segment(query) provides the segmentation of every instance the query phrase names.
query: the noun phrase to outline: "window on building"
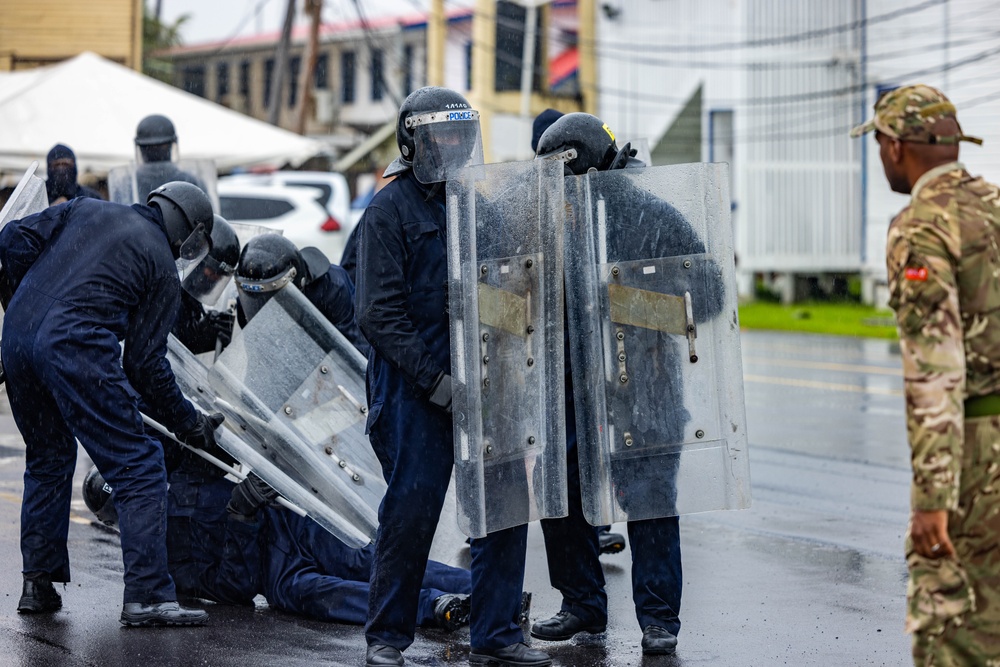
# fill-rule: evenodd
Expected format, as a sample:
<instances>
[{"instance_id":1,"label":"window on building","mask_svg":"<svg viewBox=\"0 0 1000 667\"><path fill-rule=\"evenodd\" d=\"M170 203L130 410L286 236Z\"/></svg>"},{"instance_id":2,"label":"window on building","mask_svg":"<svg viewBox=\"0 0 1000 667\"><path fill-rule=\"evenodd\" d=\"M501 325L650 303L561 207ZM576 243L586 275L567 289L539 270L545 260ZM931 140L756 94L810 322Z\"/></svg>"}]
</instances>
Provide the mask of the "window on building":
<instances>
[{"instance_id":1,"label":"window on building","mask_svg":"<svg viewBox=\"0 0 1000 667\"><path fill-rule=\"evenodd\" d=\"M301 68L301 56L295 56L289 59L289 87L288 108L294 108L297 102L299 83L299 75Z\"/></svg>"},{"instance_id":2,"label":"window on building","mask_svg":"<svg viewBox=\"0 0 1000 667\"><path fill-rule=\"evenodd\" d=\"M342 90L341 99L342 103L353 103L355 100L355 81L356 57L354 51L344 51L341 56L341 86Z\"/></svg>"},{"instance_id":3,"label":"window on building","mask_svg":"<svg viewBox=\"0 0 1000 667\"><path fill-rule=\"evenodd\" d=\"M314 72L314 87L319 90L325 90L329 88L328 73L328 53L322 53L318 55Z\"/></svg>"},{"instance_id":4,"label":"window on building","mask_svg":"<svg viewBox=\"0 0 1000 667\"><path fill-rule=\"evenodd\" d=\"M204 66L200 65L196 66L185 66L182 71L183 89L190 93L201 97L205 97L205 76L206 70Z\"/></svg>"},{"instance_id":5,"label":"window on building","mask_svg":"<svg viewBox=\"0 0 1000 667\"><path fill-rule=\"evenodd\" d=\"M271 96L271 91L273 79L275 60L270 58L264 61L264 69L263 104L264 108L268 108Z\"/></svg>"},{"instance_id":6,"label":"window on building","mask_svg":"<svg viewBox=\"0 0 1000 667\"><path fill-rule=\"evenodd\" d=\"M371 100L376 101L383 99L384 93L383 68L383 52L380 48L372 51L371 56Z\"/></svg>"},{"instance_id":7,"label":"window on building","mask_svg":"<svg viewBox=\"0 0 1000 667\"><path fill-rule=\"evenodd\" d=\"M404 96L409 94L413 89L413 47L410 43L403 46L402 57L403 61L402 66L402 92Z\"/></svg>"},{"instance_id":8,"label":"window on building","mask_svg":"<svg viewBox=\"0 0 1000 667\"><path fill-rule=\"evenodd\" d=\"M229 79L230 67L229 63L223 61L216 64L216 101L222 103L225 98L229 95Z\"/></svg>"},{"instance_id":9,"label":"window on building","mask_svg":"<svg viewBox=\"0 0 1000 667\"><path fill-rule=\"evenodd\" d=\"M249 97L250 85L250 74L251 64L249 60L244 60L240 63L239 82L239 94L245 98Z\"/></svg>"},{"instance_id":10,"label":"window on building","mask_svg":"<svg viewBox=\"0 0 1000 667\"><path fill-rule=\"evenodd\" d=\"M495 62L495 91L512 91L520 89L524 38L526 31L526 18L527 10L522 6L508 0L498 0L496 7L497 16L496 25L496 44L505 46L496 49ZM540 56L543 52L541 40L545 34L541 27L542 12L538 12L537 17L534 64L534 70L532 78L532 91L541 91L543 66Z\"/></svg>"}]
</instances>

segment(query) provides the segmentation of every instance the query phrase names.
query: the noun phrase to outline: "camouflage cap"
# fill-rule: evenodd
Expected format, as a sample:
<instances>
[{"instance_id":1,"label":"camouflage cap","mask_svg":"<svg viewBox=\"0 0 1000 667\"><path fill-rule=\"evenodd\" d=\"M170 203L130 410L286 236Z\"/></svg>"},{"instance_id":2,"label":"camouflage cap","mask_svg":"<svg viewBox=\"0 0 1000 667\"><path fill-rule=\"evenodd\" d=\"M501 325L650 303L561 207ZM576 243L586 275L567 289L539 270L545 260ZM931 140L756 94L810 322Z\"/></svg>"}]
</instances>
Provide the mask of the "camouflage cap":
<instances>
[{"instance_id":1,"label":"camouflage cap","mask_svg":"<svg viewBox=\"0 0 1000 667\"><path fill-rule=\"evenodd\" d=\"M883 94L874 105L875 114L873 118L851 130L850 137L858 137L870 131L877 130L888 136L901 141L929 144L956 144L962 140L982 145L982 139L963 135L957 120L955 107L941 91L926 85L918 84L894 89ZM941 128L936 127L943 120L954 121L943 124Z\"/></svg>"}]
</instances>

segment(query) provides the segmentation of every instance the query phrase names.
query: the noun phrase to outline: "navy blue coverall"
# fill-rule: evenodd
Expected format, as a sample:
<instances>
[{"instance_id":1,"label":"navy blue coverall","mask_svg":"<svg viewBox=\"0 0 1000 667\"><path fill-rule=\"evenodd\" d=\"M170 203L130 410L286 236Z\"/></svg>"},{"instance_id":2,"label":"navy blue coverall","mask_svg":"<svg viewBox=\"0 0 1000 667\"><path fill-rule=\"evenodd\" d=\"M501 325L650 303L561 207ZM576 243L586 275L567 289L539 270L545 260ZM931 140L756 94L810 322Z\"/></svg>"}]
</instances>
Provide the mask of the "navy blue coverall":
<instances>
[{"instance_id":1,"label":"navy blue coverall","mask_svg":"<svg viewBox=\"0 0 1000 667\"><path fill-rule=\"evenodd\" d=\"M562 610L570 612L589 625L604 625L607 621L607 599L604 576L599 559L599 543L597 533L584 517L582 507L575 413L569 359L567 350L566 416L567 420L567 456L570 511L566 518L541 520L545 544L551 585L563 594ZM671 205L645 191L639 190L622 174L611 172L599 179L597 197L606 200L608 262L614 262L705 253L705 246L687 220ZM632 558L633 600L640 628L658 625L676 636L681 628L679 616L682 588L682 570L678 517L627 522ZM678 395L675 411L651 417L660 436L670 442L681 442L683 427L689 418L681 399L679 358L672 358L670 369L661 370L660 375L664 380L654 390ZM693 303L694 317L699 322L717 314L721 308L720 279L710 271L704 278L710 292ZM663 470L663 483L648 489L629 489L628 496L639 503L644 496L677 493L672 481L677 470ZM611 473L614 483L634 477L626 468L631 465L646 466L647 460L638 458L630 461L613 461ZM655 500L656 506L664 506L665 501Z\"/></svg>"},{"instance_id":2,"label":"navy blue coverall","mask_svg":"<svg viewBox=\"0 0 1000 667\"><path fill-rule=\"evenodd\" d=\"M184 463L170 475L168 534L169 567L180 593L230 604L250 604L257 593L264 595L272 607L326 621L361 624L366 621L370 571L375 548L370 545L359 549L350 548L310 519L281 508L264 508L251 520L233 518L225 511L234 486L186 452ZM434 601L446 593L469 594L472 585L469 571L429 560L422 582L417 621L420 626L435 626Z\"/></svg>"},{"instance_id":3,"label":"navy blue coverall","mask_svg":"<svg viewBox=\"0 0 1000 667\"><path fill-rule=\"evenodd\" d=\"M203 182L196 176L178 168L176 164L170 161L158 161L140 164L136 168L136 185L138 190L136 194L140 202L145 202L150 192L169 182L176 181L188 182L196 186L204 192L209 193Z\"/></svg>"},{"instance_id":4,"label":"navy blue coverall","mask_svg":"<svg viewBox=\"0 0 1000 667\"><path fill-rule=\"evenodd\" d=\"M431 404L427 398L441 372L451 373L447 283L445 185L425 186L410 172L403 173L377 193L361 219L358 248L357 314L359 326L371 345L367 375L369 414L367 426L372 446L381 463L388 488L379 510L380 524L372 570L366 638L369 644L384 644L403 650L412 644L421 580L453 468L453 435L450 415ZM519 623L527 528L524 524L472 541L471 647L495 650L524 640Z\"/></svg>"},{"instance_id":5,"label":"navy blue coverall","mask_svg":"<svg viewBox=\"0 0 1000 667\"><path fill-rule=\"evenodd\" d=\"M0 259L14 293L3 322L2 357L7 374L12 414L27 446L21 523L21 547L25 577L44 576L57 583L70 581L67 535L78 439L110 485L119 517L124 567L124 602L155 603L177 599L168 571L166 548L166 476L160 443L145 434L139 410L140 396L151 416L176 433L192 429L197 421L194 407L181 395L165 357L167 336L177 314L181 287L159 210L138 205L131 207L80 197L5 226L0 233Z\"/></svg>"}]
</instances>

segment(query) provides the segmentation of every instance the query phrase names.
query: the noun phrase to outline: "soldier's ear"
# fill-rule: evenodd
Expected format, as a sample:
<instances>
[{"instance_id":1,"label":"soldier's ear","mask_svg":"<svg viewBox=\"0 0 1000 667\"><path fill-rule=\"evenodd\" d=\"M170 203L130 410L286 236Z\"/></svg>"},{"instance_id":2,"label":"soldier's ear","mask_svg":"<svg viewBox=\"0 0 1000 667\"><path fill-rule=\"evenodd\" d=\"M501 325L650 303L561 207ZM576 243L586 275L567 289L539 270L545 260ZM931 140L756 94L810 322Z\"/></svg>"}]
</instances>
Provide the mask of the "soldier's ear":
<instances>
[{"instance_id":1,"label":"soldier's ear","mask_svg":"<svg viewBox=\"0 0 1000 667\"><path fill-rule=\"evenodd\" d=\"M897 139L888 138L888 155L894 164L899 164L903 161L906 150L903 142Z\"/></svg>"}]
</instances>

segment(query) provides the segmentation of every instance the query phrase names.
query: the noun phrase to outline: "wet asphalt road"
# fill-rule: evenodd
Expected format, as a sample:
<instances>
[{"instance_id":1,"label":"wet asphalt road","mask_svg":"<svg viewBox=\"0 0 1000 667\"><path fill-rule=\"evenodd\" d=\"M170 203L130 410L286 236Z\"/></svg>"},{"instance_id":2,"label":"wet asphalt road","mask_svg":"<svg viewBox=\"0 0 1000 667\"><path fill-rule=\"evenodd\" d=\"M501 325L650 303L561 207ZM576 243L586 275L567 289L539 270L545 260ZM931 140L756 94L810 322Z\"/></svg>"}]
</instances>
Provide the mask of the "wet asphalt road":
<instances>
[{"instance_id":1,"label":"wet asphalt road","mask_svg":"<svg viewBox=\"0 0 1000 667\"><path fill-rule=\"evenodd\" d=\"M902 633L906 576L901 544L907 517L908 463L898 356L887 342L753 332L744 334L743 351L754 508L748 511L706 513L681 519L685 583L680 641L676 656L644 659L638 647L640 635L631 605L628 552L604 558L611 612L607 634L538 646L550 650L556 665L585 667L610 666L909 665L909 638ZM208 627L165 630L122 629L118 622L121 599L121 567L117 536L91 524L83 502L76 500L69 538L74 580L63 590L64 610L49 617L20 617L15 610L20 588L18 533L23 447L4 400L0 403L0 580L0 665L101 665L129 667L168 665L363 665L364 640L360 627L314 622L267 608L263 602L255 609L211 605ZM409 665L466 665L468 630L450 635L422 630L406 654ZM544 618L558 610L559 597L548 585L540 529L531 527L525 588L534 592L533 619ZM466 566L468 557L454 528L444 524L434 551L439 559ZM77 489L88 464L82 456L77 472Z\"/></svg>"}]
</instances>

